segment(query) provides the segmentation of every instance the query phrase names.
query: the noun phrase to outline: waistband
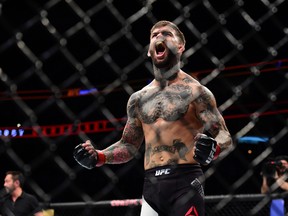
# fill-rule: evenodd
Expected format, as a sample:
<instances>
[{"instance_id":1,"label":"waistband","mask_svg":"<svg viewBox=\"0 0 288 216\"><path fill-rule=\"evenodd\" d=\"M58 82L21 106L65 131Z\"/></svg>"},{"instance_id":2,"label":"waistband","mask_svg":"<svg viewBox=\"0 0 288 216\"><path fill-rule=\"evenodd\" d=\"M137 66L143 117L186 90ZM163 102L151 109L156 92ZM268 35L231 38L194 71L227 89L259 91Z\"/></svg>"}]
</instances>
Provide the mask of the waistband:
<instances>
[{"instance_id":1,"label":"waistband","mask_svg":"<svg viewBox=\"0 0 288 216\"><path fill-rule=\"evenodd\" d=\"M203 172L200 165L198 164L178 164L176 165L166 165L145 170L145 177L157 177L166 176L188 174L188 173L191 174L198 176L202 175L203 173Z\"/></svg>"}]
</instances>

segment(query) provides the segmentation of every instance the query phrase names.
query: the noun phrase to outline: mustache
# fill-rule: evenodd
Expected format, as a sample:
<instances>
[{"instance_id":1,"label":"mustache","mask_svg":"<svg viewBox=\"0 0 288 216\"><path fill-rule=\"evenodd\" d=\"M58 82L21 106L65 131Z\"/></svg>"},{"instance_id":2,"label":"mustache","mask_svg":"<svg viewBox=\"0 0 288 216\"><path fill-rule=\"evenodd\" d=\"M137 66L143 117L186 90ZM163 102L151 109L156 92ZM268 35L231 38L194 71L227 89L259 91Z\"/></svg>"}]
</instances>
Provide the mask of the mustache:
<instances>
[{"instance_id":1,"label":"mustache","mask_svg":"<svg viewBox=\"0 0 288 216\"><path fill-rule=\"evenodd\" d=\"M154 48L157 49L157 47L163 46L165 47L171 52L175 55L177 54L177 47L170 42L165 40L165 38L163 37L159 37L159 39L155 40L152 45L153 45Z\"/></svg>"},{"instance_id":2,"label":"mustache","mask_svg":"<svg viewBox=\"0 0 288 216\"><path fill-rule=\"evenodd\" d=\"M166 44L164 38L160 38L156 40L155 40L152 45L152 48L153 46L156 50L158 48L156 47L163 45L161 46L166 46Z\"/></svg>"}]
</instances>

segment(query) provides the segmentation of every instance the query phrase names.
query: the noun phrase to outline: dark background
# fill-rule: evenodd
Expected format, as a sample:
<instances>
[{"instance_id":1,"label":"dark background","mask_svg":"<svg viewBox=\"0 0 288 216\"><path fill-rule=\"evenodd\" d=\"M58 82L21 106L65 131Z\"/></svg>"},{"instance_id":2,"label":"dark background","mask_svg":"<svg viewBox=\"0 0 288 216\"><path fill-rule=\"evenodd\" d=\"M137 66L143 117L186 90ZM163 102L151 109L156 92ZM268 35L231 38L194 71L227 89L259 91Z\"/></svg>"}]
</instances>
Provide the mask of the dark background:
<instances>
[{"instance_id":1,"label":"dark background","mask_svg":"<svg viewBox=\"0 0 288 216\"><path fill-rule=\"evenodd\" d=\"M23 171L27 177L26 189L37 195L42 202L58 202L137 198L141 197L143 177L143 146L140 156L126 164L118 165L108 165L92 170L87 170L79 166L72 157L74 146L90 138L98 149L107 147L120 138L122 128L125 122L127 100L131 94L146 85L153 79L151 63L146 54L149 41L149 30L156 21L164 19L175 22L186 36L187 44L183 59L183 70L198 79L214 93L220 110L234 139L235 149L223 159L203 169L206 175L206 195L259 193L261 184L260 172L263 162L269 157L288 153L287 140L288 136L287 117L288 109L287 90L288 6L288 1L241 0L200 0L157 0L153 1L129 0L102 1L98 0L44 0L8 0L0 2L0 126L1 130L0 151L0 178L4 178L6 170L16 169ZM57 126L72 125L76 128L80 124L103 121L108 120L111 129L90 131L85 127L82 132L69 133L52 136L51 130ZM252 136L268 138L270 142L242 142L238 140L246 136ZM5 129L10 132L14 129L24 129L24 136L12 136L3 134ZM43 128L49 126L47 134L30 135L33 127ZM79 90L94 90L88 94L81 95Z\"/></svg>"}]
</instances>

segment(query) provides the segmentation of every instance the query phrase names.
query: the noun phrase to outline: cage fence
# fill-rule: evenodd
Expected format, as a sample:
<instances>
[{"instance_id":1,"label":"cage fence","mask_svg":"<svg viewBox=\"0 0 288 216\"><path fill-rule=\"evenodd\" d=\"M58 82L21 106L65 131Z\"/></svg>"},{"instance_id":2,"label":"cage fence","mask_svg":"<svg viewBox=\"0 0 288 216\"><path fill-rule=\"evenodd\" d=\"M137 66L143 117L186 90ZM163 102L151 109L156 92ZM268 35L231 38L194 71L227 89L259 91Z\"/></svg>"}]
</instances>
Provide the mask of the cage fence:
<instances>
[{"instance_id":1,"label":"cage fence","mask_svg":"<svg viewBox=\"0 0 288 216\"><path fill-rule=\"evenodd\" d=\"M283 215L283 211L286 207L283 205L275 203L287 199L287 193L283 193L281 194L272 194L268 197L262 194L257 194L227 195L214 195L205 197L206 212L205 215L210 216L249 215L265 216L270 215ZM54 210L54 216L71 216L78 215L82 216L95 215L110 215L129 216L140 215L141 205L141 199L129 199L127 200L115 200L94 202L86 203L88 202L68 203L54 203L46 204L46 209L50 208Z\"/></svg>"},{"instance_id":2,"label":"cage fence","mask_svg":"<svg viewBox=\"0 0 288 216\"><path fill-rule=\"evenodd\" d=\"M227 0L223 1L207 0L202 1L196 0L112 0L87 1L35 0L5 0L0 2L0 102L1 106L0 119L0 151L1 177L7 170L21 169L27 177L26 189L37 196L43 203L81 202L88 203L114 199L132 199L141 197L143 180L143 148L137 158L125 165L106 166L90 171L82 169L72 158L73 149L79 143L89 139L93 140L95 147L102 149L119 139L126 120L126 104L129 96L149 83L152 79L152 65L147 57L150 29L156 21L164 19L172 21L178 25L186 37L187 42L182 61L182 69L205 85L214 93L220 110L233 137L235 145L233 150L211 166L202 168L205 172L206 208L208 215L246 215L247 210L259 205L263 197L252 200L227 199L218 195L241 194L259 194L262 182L261 171L263 163L270 157L287 153L288 128L287 123L287 107L288 81L287 67L288 29L287 18L288 0L265 1L261 0ZM138 215L140 206L127 206L112 208L90 206L77 208L63 207L55 209L56 215ZM257 210L259 215L268 215L270 200ZM218 213L215 209L224 203L225 207L221 208ZM210 196L220 196L211 201Z\"/></svg>"}]
</instances>

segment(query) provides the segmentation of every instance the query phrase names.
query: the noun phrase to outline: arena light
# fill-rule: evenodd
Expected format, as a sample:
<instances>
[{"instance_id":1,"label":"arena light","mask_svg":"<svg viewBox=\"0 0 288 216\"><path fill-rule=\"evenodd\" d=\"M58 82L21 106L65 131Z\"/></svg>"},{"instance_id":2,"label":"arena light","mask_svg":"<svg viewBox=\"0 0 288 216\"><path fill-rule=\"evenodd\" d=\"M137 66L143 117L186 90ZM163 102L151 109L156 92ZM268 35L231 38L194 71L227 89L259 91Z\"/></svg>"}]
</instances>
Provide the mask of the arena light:
<instances>
[{"instance_id":1,"label":"arena light","mask_svg":"<svg viewBox=\"0 0 288 216\"><path fill-rule=\"evenodd\" d=\"M18 136L21 137L24 135L24 129L20 128L15 129L3 128L5 129L0 129L0 136L10 137L8 136L14 137Z\"/></svg>"},{"instance_id":2,"label":"arena light","mask_svg":"<svg viewBox=\"0 0 288 216\"><path fill-rule=\"evenodd\" d=\"M84 95L97 92L98 91L97 88L95 88L91 89L79 90L79 95Z\"/></svg>"},{"instance_id":3,"label":"arena light","mask_svg":"<svg viewBox=\"0 0 288 216\"><path fill-rule=\"evenodd\" d=\"M243 136L245 137L241 137L238 139L238 143L241 144L254 144L267 143L269 142L269 138L268 137L252 136Z\"/></svg>"}]
</instances>

